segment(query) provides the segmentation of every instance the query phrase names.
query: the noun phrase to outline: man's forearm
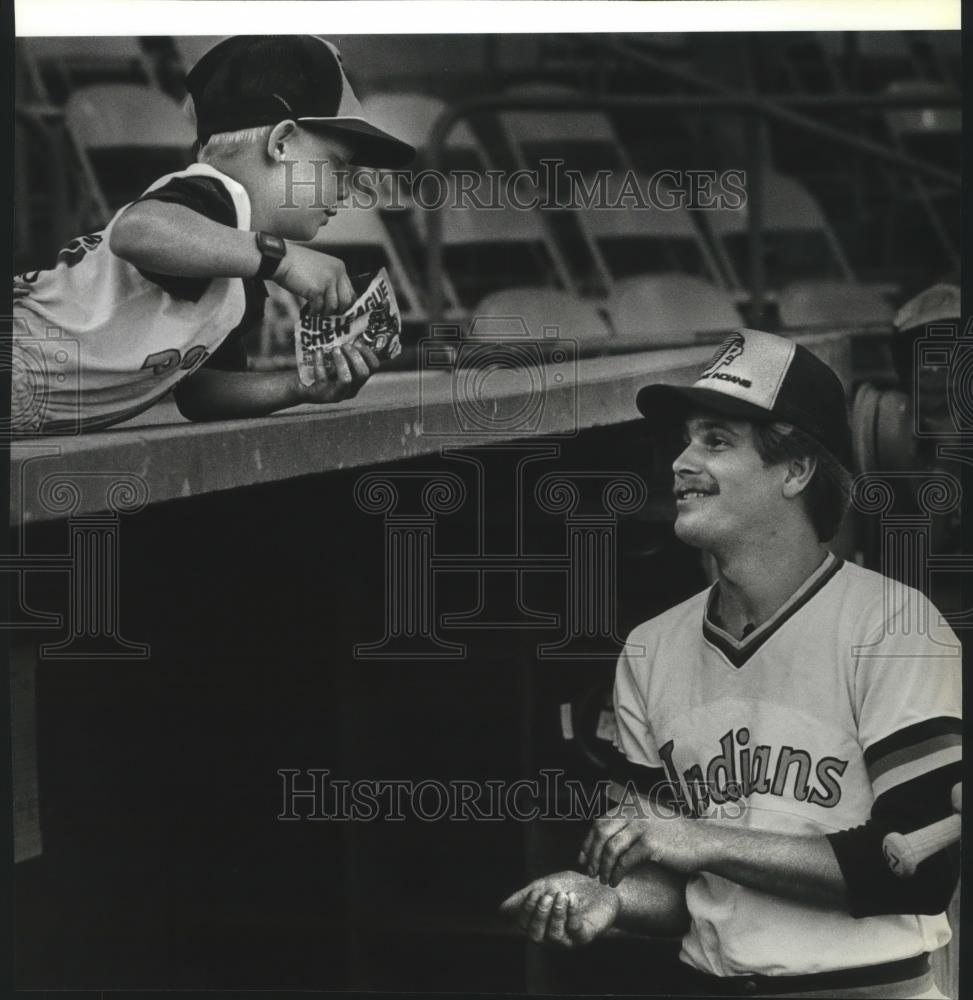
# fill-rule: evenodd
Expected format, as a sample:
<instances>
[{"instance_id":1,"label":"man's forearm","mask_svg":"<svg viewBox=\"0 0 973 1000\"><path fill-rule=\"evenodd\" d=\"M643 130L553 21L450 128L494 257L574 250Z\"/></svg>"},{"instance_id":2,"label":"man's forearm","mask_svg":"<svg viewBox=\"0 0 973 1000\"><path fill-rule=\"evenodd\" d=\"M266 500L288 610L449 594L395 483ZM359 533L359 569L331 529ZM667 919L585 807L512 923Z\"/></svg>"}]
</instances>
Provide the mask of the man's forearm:
<instances>
[{"instance_id":1,"label":"man's forearm","mask_svg":"<svg viewBox=\"0 0 973 1000\"><path fill-rule=\"evenodd\" d=\"M181 413L190 420L232 419L265 416L277 411L305 402L297 375L293 372L238 372L203 369L184 379L175 389L175 398Z\"/></svg>"},{"instance_id":2,"label":"man's forearm","mask_svg":"<svg viewBox=\"0 0 973 1000\"><path fill-rule=\"evenodd\" d=\"M824 907L846 910L848 906L847 888L832 847L824 836L803 837L750 829L742 830L705 820L697 820L700 855L698 870L711 872L741 885L777 896Z\"/></svg>"},{"instance_id":3,"label":"man's forearm","mask_svg":"<svg viewBox=\"0 0 973 1000\"><path fill-rule=\"evenodd\" d=\"M594 823L579 854L579 862L587 867L588 874L599 877L605 883L616 886L646 861L687 876L706 871L756 890L809 904L848 911L850 905L844 877L829 840L824 835L800 836L750 829L712 819L696 819L672 813L661 816L631 816L628 810L617 809Z\"/></svg>"},{"instance_id":4,"label":"man's forearm","mask_svg":"<svg viewBox=\"0 0 973 1000\"><path fill-rule=\"evenodd\" d=\"M158 273L187 277L253 277L262 261L253 233L222 225L182 205L151 201L133 204L115 223L110 239L110 249L118 256L141 269Z\"/></svg>"},{"instance_id":5,"label":"man's forearm","mask_svg":"<svg viewBox=\"0 0 973 1000\"><path fill-rule=\"evenodd\" d=\"M620 900L620 911L615 923L615 929L644 935L675 936L683 934L689 927L689 914L685 899L686 877L649 863L641 866L632 872L615 888Z\"/></svg>"}]
</instances>

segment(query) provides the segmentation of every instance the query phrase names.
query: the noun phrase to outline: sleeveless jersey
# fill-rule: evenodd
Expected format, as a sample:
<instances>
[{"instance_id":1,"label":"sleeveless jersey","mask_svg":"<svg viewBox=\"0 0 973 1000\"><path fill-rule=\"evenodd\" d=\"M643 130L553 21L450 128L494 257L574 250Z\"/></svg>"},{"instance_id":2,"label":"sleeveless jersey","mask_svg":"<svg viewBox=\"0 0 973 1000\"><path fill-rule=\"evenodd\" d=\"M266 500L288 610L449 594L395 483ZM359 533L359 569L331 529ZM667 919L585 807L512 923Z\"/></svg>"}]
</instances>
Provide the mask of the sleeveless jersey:
<instances>
[{"instance_id":1,"label":"sleeveless jersey","mask_svg":"<svg viewBox=\"0 0 973 1000\"><path fill-rule=\"evenodd\" d=\"M68 433L105 427L150 407L186 376L203 364L243 319L248 302L243 280L236 278L183 279L147 274L110 251L110 236L124 208L115 215L103 231L78 238L61 252L53 269L30 272L15 278L13 385L13 430ZM225 215L241 231L250 228L250 200L242 185L207 164L193 164L184 170L164 176L148 187L143 199L181 179L210 179L228 202Z\"/></svg>"}]
</instances>

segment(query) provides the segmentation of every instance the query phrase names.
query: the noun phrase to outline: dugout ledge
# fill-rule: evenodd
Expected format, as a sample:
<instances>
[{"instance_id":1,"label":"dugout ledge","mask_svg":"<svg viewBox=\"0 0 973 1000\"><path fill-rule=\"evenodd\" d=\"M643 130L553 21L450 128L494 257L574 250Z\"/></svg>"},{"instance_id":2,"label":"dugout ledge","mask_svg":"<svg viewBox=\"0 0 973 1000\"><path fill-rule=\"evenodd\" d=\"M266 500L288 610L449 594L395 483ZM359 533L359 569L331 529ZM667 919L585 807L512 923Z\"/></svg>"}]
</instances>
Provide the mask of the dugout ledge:
<instances>
[{"instance_id":1,"label":"dugout ledge","mask_svg":"<svg viewBox=\"0 0 973 1000\"><path fill-rule=\"evenodd\" d=\"M350 468L374 466L440 452L445 447L468 447L533 436L570 437L589 428L637 420L635 394L649 380L688 384L714 349L710 345L576 360L569 355L560 365L502 371L478 378L448 371L399 372L376 375L358 398L332 407L306 406L265 418L193 424L180 419L173 408L157 407L139 419L106 431L81 435L21 440L11 447L11 523L28 524L108 511L124 512L159 503ZM849 331L831 331L797 338L831 365L850 389L852 373Z\"/></svg>"}]
</instances>

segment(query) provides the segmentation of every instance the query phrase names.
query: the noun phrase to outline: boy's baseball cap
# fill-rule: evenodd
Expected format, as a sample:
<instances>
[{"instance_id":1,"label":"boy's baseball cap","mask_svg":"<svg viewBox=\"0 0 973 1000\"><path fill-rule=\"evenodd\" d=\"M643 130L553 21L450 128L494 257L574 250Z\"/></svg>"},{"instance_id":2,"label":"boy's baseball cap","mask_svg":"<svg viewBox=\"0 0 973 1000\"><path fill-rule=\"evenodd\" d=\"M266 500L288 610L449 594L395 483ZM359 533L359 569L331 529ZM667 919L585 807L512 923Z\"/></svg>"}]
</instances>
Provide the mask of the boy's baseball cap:
<instances>
[{"instance_id":1,"label":"boy's baseball cap","mask_svg":"<svg viewBox=\"0 0 973 1000\"><path fill-rule=\"evenodd\" d=\"M414 147L369 123L345 75L337 48L326 40L310 35L257 35L228 37L207 51L189 72L186 83L195 108L198 141L203 144L214 134L274 124L289 118L307 126L322 125L347 133L356 143L356 152L353 161L356 165L393 168L405 166L416 156Z\"/></svg>"},{"instance_id":2,"label":"boy's baseball cap","mask_svg":"<svg viewBox=\"0 0 973 1000\"><path fill-rule=\"evenodd\" d=\"M789 339L760 331L742 329L733 333L724 341L690 388L657 383L644 387L637 394L637 407L649 419L681 419L694 407L719 413L730 418L755 421L779 421L792 424L810 435L848 469L852 468L852 441L843 385L835 372L806 348Z\"/></svg>"}]
</instances>

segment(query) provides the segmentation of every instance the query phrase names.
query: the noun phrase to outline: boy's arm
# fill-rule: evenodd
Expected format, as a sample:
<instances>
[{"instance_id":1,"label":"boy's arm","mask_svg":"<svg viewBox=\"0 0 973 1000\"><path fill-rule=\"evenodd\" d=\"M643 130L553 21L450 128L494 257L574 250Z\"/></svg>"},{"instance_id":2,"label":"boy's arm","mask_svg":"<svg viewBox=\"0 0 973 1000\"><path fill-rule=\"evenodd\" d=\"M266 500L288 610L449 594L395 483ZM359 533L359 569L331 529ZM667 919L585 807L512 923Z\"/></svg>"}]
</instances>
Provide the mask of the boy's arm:
<instances>
[{"instance_id":1,"label":"boy's arm","mask_svg":"<svg viewBox=\"0 0 973 1000\"><path fill-rule=\"evenodd\" d=\"M175 388L174 397L182 415L193 421L258 417L304 403L332 403L354 397L380 363L374 353L364 345L346 346L334 351L335 374L330 377L324 370L316 371L316 382L305 388L295 372L265 372L229 371L204 367L183 379Z\"/></svg>"},{"instance_id":2,"label":"boy's arm","mask_svg":"<svg viewBox=\"0 0 973 1000\"><path fill-rule=\"evenodd\" d=\"M112 252L141 270L190 278L230 277L253 278L257 273L261 260L254 233L217 222L184 205L154 200L133 203L114 223L109 243ZM337 313L349 307L354 300L354 293L343 263L334 257L288 242L287 252L270 280L308 301L312 312Z\"/></svg>"},{"instance_id":3,"label":"boy's arm","mask_svg":"<svg viewBox=\"0 0 973 1000\"><path fill-rule=\"evenodd\" d=\"M150 197L127 208L113 225L109 246L112 252L144 272L190 278L235 277L253 278L262 259L253 232L236 229L178 202L157 200ZM306 388L294 372L249 372L241 365L239 370L224 370L211 364L184 378L175 388L174 397L181 414L193 421L257 417L305 403L334 403L355 396L380 363L373 352L361 345L334 352L335 371L329 374L322 366L316 372L316 382ZM341 260L288 242L287 252L270 281L307 300L312 311L338 313L352 304L355 295Z\"/></svg>"},{"instance_id":4,"label":"boy's arm","mask_svg":"<svg viewBox=\"0 0 973 1000\"><path fill-rule=\"evenodd\" d=\"M619 894L620 910L614 928L644 935L677 936L684 934L689 929L690 917L686 901L686 877L649 863L634 870L615 890Z\"/></svg>"},{"instance_id":5,"label":"boy's arm","mask_svg":"<svg viewBox=\"0 0 973 1000\"><path fill-rule=\"evenodd\" d=\"M586 945L598 937L620 931L647 936L679 936L689 928L690 919L685 897L685 878L651 864L642 866L617 887L608 887L575 871L564 871L536 880L501 903L501 913L513 918L524 932L534 941L546 941L569 947Z\"/></svg>"},{"instance_id":6,"label":"boy's arm","mask_svg":"<svg viewBox=\"0 0 973 1000\"><path fill-rule=\"evenodd\" d=\"M253 233L220 223L184 205L150 200L136 202L127 208L116 221L112 230L109 245L113 253L139 268L164 274L192 277L254 277L262 259Z\"/></svg>"}]
</instances>

